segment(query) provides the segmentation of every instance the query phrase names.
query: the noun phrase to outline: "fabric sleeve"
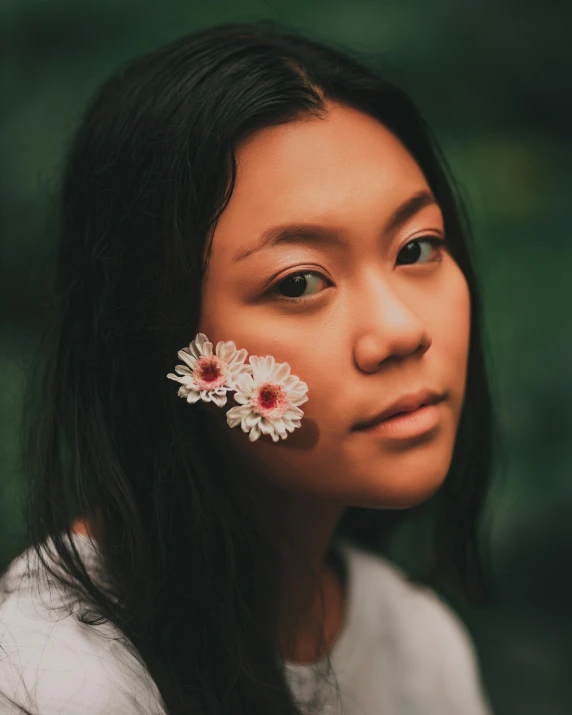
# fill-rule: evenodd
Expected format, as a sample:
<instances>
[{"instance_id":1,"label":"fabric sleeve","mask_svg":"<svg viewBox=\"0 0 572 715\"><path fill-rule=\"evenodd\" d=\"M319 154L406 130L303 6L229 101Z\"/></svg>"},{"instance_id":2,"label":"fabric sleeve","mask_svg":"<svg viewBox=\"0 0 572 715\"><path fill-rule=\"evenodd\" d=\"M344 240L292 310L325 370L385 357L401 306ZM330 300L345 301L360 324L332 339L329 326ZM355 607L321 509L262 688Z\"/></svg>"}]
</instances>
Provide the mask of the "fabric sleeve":
<instances>
[{"instance_id":1,"label":"fabric sleeve","mask_svg":"<svg viewBox=\"0 0 572 715\"><path fill-rule=\"evenodd\" d=\"M128 715L164 715L155 696L150 678L128 651L120 639L103 640L88 627L68 617L59 621L35 620L22 616L16 618L13 613L7 622L2 608L0 615L0 715L14 715L28 712L37 715Z\"/></svg>"},{"instance_id":2,"label":"fabric sleeve","mask_svg":"<svg viewBox=\"0 0 572 715\"><path fill-rule=\"evenodd\" d=\"M467 626L449 604L430 588L424 587L419 589L418 611L426 626L419 631L426 634L425 652L432 681L431 687L435 690L443 705L442 713L463 713L463 715L493 715L493 710L483 682L477 652Z\"/></svg>"}]
</instances>

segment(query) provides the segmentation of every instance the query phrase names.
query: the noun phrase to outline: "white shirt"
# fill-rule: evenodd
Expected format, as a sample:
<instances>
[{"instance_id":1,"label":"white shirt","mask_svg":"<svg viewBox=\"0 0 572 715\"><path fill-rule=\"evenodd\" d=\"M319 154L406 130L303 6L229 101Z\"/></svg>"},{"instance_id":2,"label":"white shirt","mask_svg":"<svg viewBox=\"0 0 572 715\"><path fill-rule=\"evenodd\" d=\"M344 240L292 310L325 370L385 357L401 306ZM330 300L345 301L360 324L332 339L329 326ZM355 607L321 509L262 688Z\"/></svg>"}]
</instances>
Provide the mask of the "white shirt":
<instances>
[{"instance_id":1,"label":"white shirt","mask_svg":"<svg viewBox=\"0 0 572 715\"><path fill-rule=\"evenodd\" d=\"M345 715L491 715L492 711L481 682L477 656L468 632L462 621L433 590L408 583L402 570L388 561L341 540L340 545L349 572L346 617L330 653ZM38 715L165 715L162 699L150 675L124 637L110 624L86 626L64 611L50 614L45 606L57 603L65 593L38 564L35 554L29 549L12 561L0 582L0 692ZM317 678L327 665L325 658L311 665L286 663L287 679L294 694L304 702L318 689L324 696L323 715L342 713L334 686L325 686ZM77 534L73 537L89 570L95 569L97 553L88 537ZM0 695L0 715L21 713Z\"/></svg>"}]
</instances>

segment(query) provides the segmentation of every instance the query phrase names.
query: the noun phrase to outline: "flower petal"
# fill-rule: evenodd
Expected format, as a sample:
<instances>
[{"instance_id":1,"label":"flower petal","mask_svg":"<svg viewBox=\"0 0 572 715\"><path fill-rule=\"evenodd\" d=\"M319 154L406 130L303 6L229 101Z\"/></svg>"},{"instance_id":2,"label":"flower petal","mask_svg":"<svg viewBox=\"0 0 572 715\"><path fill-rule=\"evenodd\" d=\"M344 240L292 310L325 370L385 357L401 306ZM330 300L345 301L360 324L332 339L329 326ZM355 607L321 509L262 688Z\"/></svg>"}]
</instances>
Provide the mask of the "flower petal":
<instances>
[{"instance_id":1,"label":"flower petal","mask_svg":"<svg viewBox=\"0 0 572 715\"><path fill-rule=\"evenodd\" d=\"M228 398L227 398L226 394L222 395L218 394L213 394L212 397L212 401L219 407L223 407L226 403Z\"/></svg>"},{"instance_id":2,"label":"flower petal","mask_svg":"<svg viewBox=\"0 0 572 715\"><path fill-rule=\"evenodd\" d=\"M240 404L243 404L241 405L247 404L250 400L250 396L246 395L241 392L236 392L234 396L234 400Z\"/></svg>"},{"instance_id":3,"label":"flower petal","mask_svg":"<svg viewBox=\"0 0 572 715\"><path fill-rule=\"evenodd\" d=\"M274 371L273 375L273 379L278 381L282 381L288 376L290 372L290 365L286 362L280 364Z\"/></svg>"},{"instance_id":4,"label":"flower petal","mask_svg":"<svg viewBox=\"0 0 572 715\"><path fill-rule=\"evenodd\" d=\"M180 350L177 354L179 358L185 362L189 367L189 368L194 369L197 361L194 357L184 350Z\"/></svg>"},{"instance_id":5,"label":"flower petal","mask_svg":"<svg viewBox=\"0 0 572 715\"><path fill-rule=\"evenodd\" d=\"M230 341L224 342L220 341L217 345L216 352L217 356L222 360L227 363L231 362L233 357L236 353L236 347L234 342Z\"/></svg>"},{"instance_id":6,"label":"flower petal","mask_svg":"<svg viewBox=\"0 0 572 715\"><path fill-rule=\"evenodd\" d=\"M243 366L238 363L230 363L227 368L227 374L230 379L234 382L241 378L242 374L247 374L242 372Z\"/></svg>"},{"instance_id":7,"label":"flower petal","mask_svg":"<svg viewBox=\"0 0 572 715\"><path fill-rule=\"evenodd\" d=\"M247 354L247 350L243 348L243 349L237 351L233 357L232 361L235 362L243 363L246 358Z\"/></svg>"},{"instance_id":8,"label":"flower petal","mask_svg":"<svg viewBox=\"0 0 572 715\"><path fill-rule=\"evenodd\" d=\"M259 425L260 431L264 434L268 434L272 432L273 431L273 427L271 423L267 420L264 417L262 420L261 418Z\"/></svg>"},{"instance_id":9,"label":"flower petal","mask_svg":"<svg viewBox=\"0 0 572 715\"><path fill-rule=\"evenodd\" d=\"M252 376L248 374L242 374L235 384L235 388L238 393L242 393L249 397L251 396L256 384Z\"/></svg>"},{"instance_id":10,"label":"flower petal","mask_svg":"<svg viewBox=\"0 0 572 715\"><path fill-rule=\"evenodd\" d=\"M250 408L243 406L235 406L230 408L226 414L227 420L229 421L231 420L237 424L243 420L250 412ZM234 424L230 426L235 426Z\"/></svg>"},{"instance_id":11,"label":"flower petal","mask_svg":"<svg viewBox=\"0 0 572 715\"><path fill-rule=\"evenodd\" d=\"M296 418L301 417L305 414L304 413L299 407L295 406L290 406L287 411L286 414L291 418Z\"/></svg>"},{"instance_id":12,"label":"flower petal","mask_svg":"<svg viewBox=\"0 0 572 715\"><path fill-rule=\"evenodd\" d=\"M235 427L241 423L241 417L236 415L237 414L230 415L230 412L235 408L231 408L231 410L230 410L226 413L227 423L231 428Z\"/></svg>"},{"instance_id":13,"label":"flower petal","mask_svg":"<svg viewBox=\"0 0 572 715\"><path fill-rule=\"evenodd\" d=\"M249 439L251 441L256 441L261 435L261 433L257 426L255 426L250 430Z\"/></svg>"},{"instance_id":14,"label":"flower petal","mask_svg":"<svg viewBox=\"0 0 572 715\"><path fill-rule=\"evenodd\" d=\"M261 416L255 413L250 413L249 415L245 417L244 422L245 426L250 429L252 426L260 422L261 420Z\"/></svg>"},{"instance_id":15,"label":"flower petal","mask_svg":"<svg viewBox=\"0 0 572 715\"><path fill-rule=\"evenodd\" d=\"M190 368L185 365L176 365L175 370L178 374L182 375L186 375L191 377L193 376L193 372Z\"/></svg>"},{"instance_id":16,"label":"flower petal","mask_svg":"<svg viewBox=\"0 0 572 715\"><path fill-rule=\"evenodd\" d=\"M297 397L295 396L290 399L291 404L296 405L304 404L304 403L308 401L308 397L304 395L305 396Z\"/></svg>"},{"instance_id":17,"label":"flower petal","mask_svg":"<svg viewBox=\"0 0 572 715\"><path fill-rule=\"evenodd\" d=\"M188 347L188 348L183 349L192 355L197 361L202 355L200 351L193 341L191 342Z\"/></svg>"},{"instance_id":18,"label":"flower petal","mask_svg":"<svg viewBox=\"0 0 572 715\"><path fill-rule=\"evenodd\" d=\"M198 333L194 340L194 342L199 351L201 355L204 355L204 346L208 341L206 334L202 333Z\"/></svg>"},{"instance_id":19,"label":"flower petal","mask_svg":"<svg viewBox=\"0 0 572 715\"><path fill-rule=\"evenodd\" d=\"M251 355L249 357L249 362L252 368L253 373L255 373L259 370L262 360L259 356Z\"/></svg>"}]
</instances>

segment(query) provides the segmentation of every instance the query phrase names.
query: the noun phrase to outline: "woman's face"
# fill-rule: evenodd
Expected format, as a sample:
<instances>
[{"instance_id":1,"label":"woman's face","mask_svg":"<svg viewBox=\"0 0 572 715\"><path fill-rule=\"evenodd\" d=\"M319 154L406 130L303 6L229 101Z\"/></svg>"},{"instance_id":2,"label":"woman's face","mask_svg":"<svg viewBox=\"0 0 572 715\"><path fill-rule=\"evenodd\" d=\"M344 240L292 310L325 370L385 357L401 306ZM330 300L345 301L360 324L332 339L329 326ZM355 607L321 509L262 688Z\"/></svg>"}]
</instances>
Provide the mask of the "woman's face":
<instances>
[{"instance_id":1,"label":"woman's face","mask_svg":"<svg viewBox=\"0 0 572 715\"><path fill-rule=\"evenodd\" d=\"M216 227L204 287L199 329L214 343L231 340L250 355L273 355L309 386L301 426L276 443L268 434L251 443L240 427L228 428L224 414L235 404L231 394L225 407L206 406L215 416L217 429L262 476L291 491L347 505L375 508L408 508L426 499L440 487L449 468L465 390L470 324L470 297L463 273L446 249L426 240L410 245L414 239L445 237L443 216L436 202L418 203L418 210L397 225L391 220L402 204L420 192L432 193L420 168L399 140L373 117L342 105L331 104L327 119L306 119L258 131L237 149L238 174L234 192ZM402 439L354 430L355 424L372 418L400 398L424 387L447 395L438 408L438 423L428 434ZM266 231L282 224L311 224L322 229L322 238L301 236L253 251Z\"/></svg>"}]
</instances>

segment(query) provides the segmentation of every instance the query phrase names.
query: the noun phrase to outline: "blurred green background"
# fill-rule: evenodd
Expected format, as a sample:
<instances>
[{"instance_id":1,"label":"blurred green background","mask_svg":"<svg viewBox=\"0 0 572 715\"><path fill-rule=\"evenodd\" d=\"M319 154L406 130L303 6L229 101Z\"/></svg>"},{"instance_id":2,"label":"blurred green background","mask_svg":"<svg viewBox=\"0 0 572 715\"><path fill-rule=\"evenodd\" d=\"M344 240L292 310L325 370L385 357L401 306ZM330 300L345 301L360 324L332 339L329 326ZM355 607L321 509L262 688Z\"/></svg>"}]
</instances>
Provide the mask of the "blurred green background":
<instances>
[{"instance_id":1,"label":"blurred green background","mask_svg":"<svg viewBox=\"0 0 572 715\"><path fill-rule=\"evenodd\" d=\"M572 493L571 466L572 338L568 273L572 270L570 150L572 118L571 51L572 3L489 0L363 0L218 2L107 0L4 0L0 5L0 36L5 55L0 78L3 102L0 119L2 256L0 356L1 404L0 569L20 550L23 543L22 497L23 485L18 438L21 395L38 332L39 310L46 296L49 259L56 237L46 228L49 205L77 117L94 90L121 62L198 28L222 22L272 18L326 41L330 40L361 53L412 95L442 144L468 204L475 234L475 261L484 292L486 341L508 464L495 481L490 502L496 591L491 603L479 609L454 604L469 627L478 651L484 682L497 715L562 715L572 713ZM404 563L413 558L406 535L396 542L394 558Z\"/></svg>"}]
</instances>

